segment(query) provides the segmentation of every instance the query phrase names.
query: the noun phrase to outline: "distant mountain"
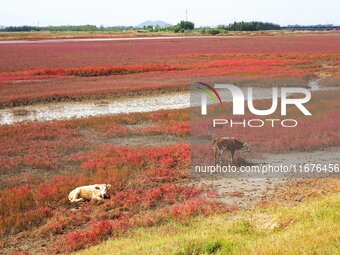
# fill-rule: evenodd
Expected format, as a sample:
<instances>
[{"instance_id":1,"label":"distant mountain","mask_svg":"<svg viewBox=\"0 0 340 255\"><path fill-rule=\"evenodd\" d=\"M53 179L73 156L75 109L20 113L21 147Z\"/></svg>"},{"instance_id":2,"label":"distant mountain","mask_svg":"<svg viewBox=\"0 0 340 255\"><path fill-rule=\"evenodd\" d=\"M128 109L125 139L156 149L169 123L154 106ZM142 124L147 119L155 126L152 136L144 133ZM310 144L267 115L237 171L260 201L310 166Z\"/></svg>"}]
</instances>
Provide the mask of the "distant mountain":
<instances>
[{"instance_id":1,"label":"distant mountain","mask_svg":"<svg viewBox=\"0 0 340 255\"><path fill-rule=\"evenodd\" d=\"M160 20L154 21L149 20L147 21L146 21L142 23L137 25L136 27L141 28L143 28L145 26L150 26L157 27L155 26L166 27L171 26L171 24L165 22Z\"/></svg>"}]
</instances>

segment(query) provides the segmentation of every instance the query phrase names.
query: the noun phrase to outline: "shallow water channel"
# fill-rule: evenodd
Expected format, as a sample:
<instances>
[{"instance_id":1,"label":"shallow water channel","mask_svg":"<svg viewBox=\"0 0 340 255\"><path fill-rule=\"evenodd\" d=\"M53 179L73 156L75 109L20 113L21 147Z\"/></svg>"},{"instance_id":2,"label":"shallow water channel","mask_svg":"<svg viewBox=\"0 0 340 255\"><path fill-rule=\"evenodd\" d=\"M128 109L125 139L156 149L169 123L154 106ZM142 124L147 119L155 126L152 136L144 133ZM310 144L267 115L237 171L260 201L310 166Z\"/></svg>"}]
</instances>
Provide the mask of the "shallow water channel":
<instances>
[{"instance_id":1,"label":"shallow water channel","mask_svg":"<svg viewBox=\"0 0 340 255\"><path fill-rule=\"evenodd\" d=\"M162 94L155 96L125 98L123 99L110 99L98 101L98 100L75 102L60 102L44 104L38 104L26 106L22 106L7 108L0 110L0 125L12 124L22 122L61 120L94 116L125 114L137 112L149 112L164 109L178 109L190 107L190 92L181 92L177 93ZM253 93L253 99L264 99L272 97L272 88L254 88ZM312 92L320 89L316 80L309 83L309 88ZM220 93L223 100L227 102L232 100L231 94L227 92L224 93ZM245 87L243 90L246 91Z\"/></svg>"}]
</instances>

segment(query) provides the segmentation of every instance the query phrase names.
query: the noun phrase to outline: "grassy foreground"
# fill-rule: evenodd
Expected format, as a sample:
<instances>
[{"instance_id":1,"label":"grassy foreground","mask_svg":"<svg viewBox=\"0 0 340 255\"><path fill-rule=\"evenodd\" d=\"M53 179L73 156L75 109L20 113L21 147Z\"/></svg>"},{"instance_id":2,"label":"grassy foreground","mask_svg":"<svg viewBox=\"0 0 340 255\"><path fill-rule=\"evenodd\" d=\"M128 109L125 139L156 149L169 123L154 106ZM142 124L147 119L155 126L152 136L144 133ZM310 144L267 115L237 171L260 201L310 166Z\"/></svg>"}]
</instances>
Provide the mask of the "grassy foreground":
<instances>
[{"instance_id":1,"label":"grassy foreground","mask_svg":"<svg viewBox=\"0 0 340 255\"><path fill-rule=\"evenodd\" d=\"M80 254L158 254L179 254L183 255L190 254L340 254L340 194L312 201L295 207L275 207L263 209L259 208L235 214L225 214L206 217L199 217L186 224L182 224L171 222L162 226L149 229L140 229L125 237L107 241L99 245L80 252Z\"/></svg>"}]
</instances>

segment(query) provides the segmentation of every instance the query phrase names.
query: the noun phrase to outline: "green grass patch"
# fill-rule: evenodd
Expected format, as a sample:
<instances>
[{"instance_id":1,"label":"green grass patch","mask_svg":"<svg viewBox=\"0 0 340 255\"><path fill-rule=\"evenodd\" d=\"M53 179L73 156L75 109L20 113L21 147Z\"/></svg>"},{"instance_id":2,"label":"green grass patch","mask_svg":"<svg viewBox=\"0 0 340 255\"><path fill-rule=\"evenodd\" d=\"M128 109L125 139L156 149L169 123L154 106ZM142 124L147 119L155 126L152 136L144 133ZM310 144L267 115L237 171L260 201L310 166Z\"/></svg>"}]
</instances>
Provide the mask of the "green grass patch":
<instances>
[{"instance_id":1,"label":"green grass patch","mask_svg":"<svg viewBox=\"0 0 340 255\"><path fill-rule=\"evenodd\" d=\"M172 254L176 255L239 254L340 254L340 194L307 202L302 205L294 207L275 207L264 209L255 209L235 214L226 214L193 218L189 224L183 224L172 222L157 227L135 230L128 235L114 240L109 240L91 248L80 252L80 254L119 254L130 255L147 254L151 255Z\"/></svg>"}]
</instances>

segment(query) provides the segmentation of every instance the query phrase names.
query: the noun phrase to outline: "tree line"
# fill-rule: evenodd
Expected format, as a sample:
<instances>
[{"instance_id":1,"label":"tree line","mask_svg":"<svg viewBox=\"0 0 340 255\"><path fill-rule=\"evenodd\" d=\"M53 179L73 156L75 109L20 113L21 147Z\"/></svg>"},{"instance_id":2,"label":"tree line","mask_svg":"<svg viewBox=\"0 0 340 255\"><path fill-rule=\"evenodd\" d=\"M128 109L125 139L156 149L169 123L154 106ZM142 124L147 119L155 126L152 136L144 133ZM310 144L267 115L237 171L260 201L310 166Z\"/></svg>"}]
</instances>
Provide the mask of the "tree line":
<instances>
[{"instance_id":1,"label":"tree line","mask_svg":"<svg viewBox=\"0 0 340 255\"><path fill-rule=\"evenodd\" d=\"M46 31L57 32L78 31L99 31L104 29L108 29L110 28L98 27L94 25L86 25L72 26L68 25L58 26L46 26L42 27L38 26L29 26L23 25L25 26L11 26L0 29L0 31L7 32L28 32L32 31L33 32ZM111 27L110 30L112 30Z\"/></svg>"},{"instance_id":2,"label":"tree line","mask_svg":"<svg viewBox=\"0 0 340 255\"><path fill-rule=\"evenodd\" d=\"M235 22L228 25L222 25L215 27L203 27L195 28L195 24L190 21L180 21L179 23L173 26L164 27L156 26L149 26L142 28L138 28L130 26L115 26L109 27L90 25L85 25L73 26L69 25L57 26L46 26L42 27L38 26L12 26L1 28L0 31L5 32L27 32L34 31L38 32L40 31L63 32L88 32L111 31L113 32L118 31L126 31L149 32L164 32L183 33L193 31L200 33L212 34L225 33L229 31L250 31L273 30L279 30L281 29L280 25L268 22L261 22L257 21L245 22L243 21L239 22Z\"/></svg>"},{"instance_id":3,"label":"tree line","mask_svg":"<svg viewBox=\"0 0 340 255\"><path fill-rule=\"evenodd\" d=\"M231 31L251 31L270 30L279 30L281 29L280 25L268 22L261 22L257 21L247 22L241 21L243 22L235 22L230 24L226 26L219 26L219 28L220 28Z\"/></svg>"}]
</instances>

